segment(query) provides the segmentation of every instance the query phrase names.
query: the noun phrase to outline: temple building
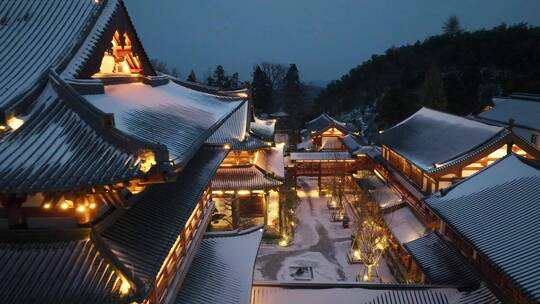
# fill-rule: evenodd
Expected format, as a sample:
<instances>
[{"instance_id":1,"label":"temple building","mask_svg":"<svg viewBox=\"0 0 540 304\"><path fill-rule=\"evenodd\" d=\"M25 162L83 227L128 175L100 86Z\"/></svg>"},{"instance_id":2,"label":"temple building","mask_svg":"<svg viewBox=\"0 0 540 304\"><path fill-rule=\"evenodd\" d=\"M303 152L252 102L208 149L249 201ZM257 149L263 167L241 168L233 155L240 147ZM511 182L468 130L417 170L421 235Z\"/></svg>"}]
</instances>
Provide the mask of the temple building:
<instances>
[{"instance_id":1,"label":"temple building","mask_svg":"<svg viewBox=\"0 0 540 304\"><path fill-rule=\"evenodd\" d=\"M328 114L324 113L305 124L305 128L302 132L302 142L297 145L297 152L291 152L286 159L287 175L291 178L295 179L299 176L306 176L317 177L319 190L321 192L327 191L336 175L341 175L350 180L350 175L368 164L363 148L366 144L365 140L353 126L339 121L331 117Z\"/></svg>"},{"instance_id":2,"label":"temple building","mask_svg":"<svg viewBox=\"0 0 540 304\"><path fill-rule=\"evenodd\" d=\"M195 289L228 294L221 303L245 302L250 293L253 262L265 227L258 225L249 230L205 236L216 208L212 195L212 179L232 151L270 151L272 144L267 138L272 125L255 121L254 132L247 134L249 122L242 122L245 133L240 142L215 143L214 139L237 129L233 125L241 111L245 117L250 103L248 89L228 91L200 86L157 73L151 65L123 2L119 0L79 0L60 2L26 0L0 2L2 16L0 26L1 63L0 94L0 277L5 283L0 288L0 299L7 303L50 302L91 303L193 303L202 296ZM201 280L201 275L216 276L216 269L237 269L239 260L243 263L241 283L229 278L232 273L219 273L219 291L215 281ZM235 256L211 253L219 247L220 251L232 248L247 248ZM267 166L262 155L256 168ZM263 139L253 139L258 131Z\"/></svg>"},{"instance_id":3,"label":"temple building","mask_svg":"<svg viewBox=\"0 0 540 304\"><path fill-rule=\"evenodd\" d=\"M345 148L340 139L350 134L358 135L357 131L353 126L339 121L331 117L328 114L324 113L305 124L305 128L302 132L302 141L297 148L309 151L343 151Z\"/></svg>"},{"instance_id":4,"label":"temple building","mask_svg":"<svg viewBox=\"0 0 540 304\"><path fill-rule=\"evenodd\" d=\"M389 182L408 202L415 213L427 227L432 223L433 216L422 202L423 196L442 190L490 165L497 160L510 153L516 153L528 158L540 159L540 151L522 138L513 133L511 129L437 111L426 108L422 108L408 118L389 129L382 131L375 140L381 149L374 172Z\"/></svg>"},{"instance_id":5,"label":"temple building","mask_svg":"<svg viewBox=\"0 0 540 304\"><path fill-rule=\"evenodd\" d=\"M249 101L233 113L213 135L208 138L207 144L226 148L229 152L212 181L212 193L217 206L212 223L212 230L217 231L221 230L244 229L263 224L267 229L267 234L278 235L280 228L280 202L279 189L284 179L283 144L276 145L274 141L274 121L260 119L254 116Z\"/></svg>"},{"instance_id":6,"label":"temple building","mask_svg":"<svg viewBox=\"0 0 540 304\"><path fill-rule=\"evenodd\" d=\"M491 285L505 303L538 303L540 296L538 277L540 262L538 232L538 210L540 179L540 168L538 163L514 154L510 154L474 175L454 185L427 198L426 203L436 215L440 225L438 233L459 250L459 255L465 257L482 278Z\"/></svg>"},{"instance_id":7,"label":"temple building","mask_svg":"<svg viewBox=\"0 0 540 304\"><path fill-rule=\"evenodd\" d=\"M492 99L493 105L485 107L480 113L472 116L472 118L487 123L501 126L512 127L512 132L540 149L540 118L540 96L536 95L521 93L516 93L505 97L497 97Z\"/></svg>"}]
</instances>

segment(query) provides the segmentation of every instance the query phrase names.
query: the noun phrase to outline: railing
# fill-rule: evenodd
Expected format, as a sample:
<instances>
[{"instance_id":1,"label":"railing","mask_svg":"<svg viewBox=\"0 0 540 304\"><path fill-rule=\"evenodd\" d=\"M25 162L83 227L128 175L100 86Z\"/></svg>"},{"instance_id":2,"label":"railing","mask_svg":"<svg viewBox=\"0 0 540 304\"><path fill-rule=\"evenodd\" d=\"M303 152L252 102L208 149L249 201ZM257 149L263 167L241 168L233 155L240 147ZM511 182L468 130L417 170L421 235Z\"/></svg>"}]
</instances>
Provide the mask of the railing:
<instances>
[{"instance_id":1,"label":"railing","mask_svg":"<svg viewBox=\"0 0 540 304\"><path fill-rule=\"evenodd\" d=\"M374 163L374 168L382 177L386 179L387 183L401 195L403 199L407 202L411 209L419 219L425 227L431 227L435 226L436 220L435 216L426 209L423 202L422 198L418 194L414 194L406 187L402 185L402 181L399 181L396 177L393 172L390 172L386 167L379 163Z\"/></svg>"},{"instance_id":2,"label":"railing","mask_svg":"<svg viewBox=\"0 0 540 304\"><path fill-rule=\"evenodd\" d=\"M169 288L173 282L187 252L190 247L197 232L200 228L201 220L210 205L209 203L211 198L210 195L211 191L207 189L199 201L194 211L187 222L186 225L178 237L163 265L156 279L153 291L148 302L149 303L163 303L167 294Z\"/></svg>"}]
</instances>

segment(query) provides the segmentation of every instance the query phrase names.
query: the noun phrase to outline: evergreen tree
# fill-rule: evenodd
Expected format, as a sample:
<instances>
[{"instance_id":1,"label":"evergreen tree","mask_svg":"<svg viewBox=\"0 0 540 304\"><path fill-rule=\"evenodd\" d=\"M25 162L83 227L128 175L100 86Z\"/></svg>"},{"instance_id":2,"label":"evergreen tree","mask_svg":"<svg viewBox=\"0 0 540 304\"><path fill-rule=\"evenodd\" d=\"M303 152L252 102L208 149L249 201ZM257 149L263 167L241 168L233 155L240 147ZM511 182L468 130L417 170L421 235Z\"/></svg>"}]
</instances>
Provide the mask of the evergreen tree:
<instances>
[{"instance_id":1,"label":"evergreen tree","mask_svg":"<svg viewBox=\"0 0 540 304\"><path fill-rule=\"evenodd\" d=\"M465 85L462 80L461 77L457 71L450 71L444 78L444 83L445 93L447 100L447 109L450 113L457 114L461 114L466 103L465 90Z\"/></svg>"},{"instance_id":2,"label":"evergreen tree","mask_svg":"<svg viewBox=\"0 0 540 304\"><path fill-rule=\"evenodd\" d=\"M209 86L215 86L216 82L212 76L208 76L206 80L206 84Z\"/></svg>"},{"instance_id":3,"label":"evergreen tree","mask_svg":"<svg viewBox=\"0 0 540 304\"><path fill-rule=\"evenodd\" d=\"M231 75L233 76L228 77L228 80L229 84L228 88L232 89L236 89L239 88L239 76L238 72L236 72Z\"/></svg>"},{"instance_id":4,"label":"evergreen tree","mask_svg":"<svg viewBox=\"0 0 540 304\"><path fill-rule=\"evenodd\" d=\"M215 86L221 88L227 87L226 86L227 81L228 83L228 78L226 75L226 73L222 65L218 65L214 71L213 73L214 85Z\"/></svg>"},{"instance_id":5,"label":"evergreen tree","mask_svg":"<svg viewBox=\"0 0 540 304\"><path fill-rule=\"evenodd\" d=\"M252 88L252 94L253 102L255 109L263 112L268 113L272 110L273 104L273 95L272 84L267 74L263 71L258 64L255 68L253 75Z\"/></svg>"},{"instance_id":6,"label":"evergreen tree","mask_svg":"<svg viewBox=\"0 0 540 304\"><path fill-rule=\"evenodd\" d=\"M303 96L298 70L295 64L291 64L285 76L283 83L283 102L284 100L285 111L289 114L290 124L292 128L295 135L293 139L295 143L298 139L300 130L303 124Z\"/></svg>"},{"instance_id":7,"label":"evergreen tree","mask_svg":"<svg viewBox=\"0 0 540 304\"><path fill-rule=\"evenodd\" d=\"M420 103L417 95L406 89L398 88L391 88L377 104L377 121L380 129L385 129L400 121L404 119L416 111L420 108Z\"/></svg>"},{"instance_id":8,"label":"evergreen tree","mask_svg":"<svg viewBox=\"0 0 540 304\"><path fill-rule=\"evenodd\" d=\"M196 83L197 81L197 80L194 70L191 70L191 71L187 78L187 81Z\"/></svg>"},{"instance_id":9,"label":"evergreen tree","mask_svg":"<svg viewBox=\"0 0 540 304\"><path fill-rule=\"evenodd\" d=\"M462 33L462 31L459 20L456 15L451 15L442 27L444 34L454 36L458 34Z\"/></svg>"},{"instance_id":10,"label":"evergreen tree","mask_svg":"<svg viewBox=\"0 0 540 304\"><path fill-rule=\"evenodd\" d=\"M427 72L423 83L420 89L420 100L422 105L433 109L440 110L446 110L447 106L447 101L445 93L443 79L442 81L440 70L436 64L432 64Z\"/></svg>"}]
</instances>

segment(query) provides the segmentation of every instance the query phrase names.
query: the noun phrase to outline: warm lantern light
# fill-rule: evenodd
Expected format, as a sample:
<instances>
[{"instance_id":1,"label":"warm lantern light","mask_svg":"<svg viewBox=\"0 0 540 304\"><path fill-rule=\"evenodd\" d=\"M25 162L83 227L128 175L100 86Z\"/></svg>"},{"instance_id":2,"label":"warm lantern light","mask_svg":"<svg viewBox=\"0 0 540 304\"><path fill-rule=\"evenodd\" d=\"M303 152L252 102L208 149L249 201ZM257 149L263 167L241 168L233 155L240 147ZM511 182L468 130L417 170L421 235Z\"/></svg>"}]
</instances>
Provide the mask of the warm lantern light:
<instances>
[{"instance_id":1,"label":"warm lantern light","mask_svg":"<svg viewBox=\"0 0 540 304\"><path fill-rule=\"evenodd\" d=\"M51 208L51 204L49 203L45 203L43 206L44 209L50 209Z\"/></svg>"},{"instance_id":2,"label":"warm lantern light","mask_svg":"<svg viewBox=\"0 0 540 304\"><path fill-rule=\"evenodd\" d=\"M63 210L67 210L70 206L68 202L66 201L65 201L60 204L60 208Z\"/></svg>"},{"instance_id":3,"label":"warm lantern light","mask_svg":"<svg viewBox=\"0 0 540 304\"><path fill-rule=\"evenodd\" d=\"M284 234L278 243L279 246L285 247L290 245L290 236L286 234Z\"/></svg>"},{"instance_id":4,"label":"warm lantern light","mask_svg":"<svg viewBox=\"0 0 540 304\"><path fill-rule=\"evenodd\" d=\"M90 209L95 209L96 207L96 203L90 203L89 206Z\"/></svg>"},{"instance_id":5,"label":"warm lantern light","mask_svg":"<svg viewBox=\"0 0 540 304\"><path fill-rule=\"evenodd\" d=\"M154 153L150 151L146 151L139 156L140 164L140 170L144 173L145 173L149 172L152 167L153 166L157 164Z\"/></svg>"},{"instance_id":6,"label":"warm lantern light","mask_svg":"<svg viewBox=\"0 0 540 304\"><path fill-rule=\"evenodd\" d=\"M7 124L11 129L16 130L24 124L24 122L23 120L18 118L14 116L12 116L7 120Z\"/></svg>"},{"instance_id":7,"label":"warm lantern light","mask_svg":"<svg viewBox=\"0 0 540 304\"><path fill-rule=\"evenodd\" d=\"M223 148L224 146L224 149L228 149L227 150L231 149L231 148L230 144L224 144Z\"/></svg>"},{"instance_id":8,"label":"warm lantern light","mask_svg":"<svg viewBox=\"0 0 540 304\"><path fill-rule=\"evenodd\" d=\"M76 210L78 212L82 213L86 211L86 207L83 205L79 205Z\"/></svg>"},{"instance_id":9,"label":"warm lantern light","mask_svg":"<svg viewBox=\"0 0 540 304\"><path fill-rule=\"evenodd\" d=\"M248 96L248 94L244 92L241 92L236 94L238 97L244 98L247 98Z\"/></svg>"},{"instance_id":10,"label":"warm lantern light","mask_svg":"<svg viewBox=\"0 0 540 304\"><path fill-rule=\"evenodd\" d=\"M238 193L238 195L249 195L250 193L250 191L248 190L239 190Z\"/></svg>"},{"instance_id":11,"label":"warm lantern light","mask_svg":"<svg viewBox=\"0 0 540 304\"><path fill-rule=\"evenodd\" d=\"M128 294L131 288L130 284L129 283L126 279L121 279L120 293L124 296Z\"/></svg>"},{"instance_id":12,"label":"warm lantern light","mask_svg":"<svg viewBox=\"0 0 540 304\"><path fill-rule=\"evenodd\" d=\"M211 192L213 193L211 194L218 195L223 195L223 191L215 190Z\"/></svg>"}]
</instances>

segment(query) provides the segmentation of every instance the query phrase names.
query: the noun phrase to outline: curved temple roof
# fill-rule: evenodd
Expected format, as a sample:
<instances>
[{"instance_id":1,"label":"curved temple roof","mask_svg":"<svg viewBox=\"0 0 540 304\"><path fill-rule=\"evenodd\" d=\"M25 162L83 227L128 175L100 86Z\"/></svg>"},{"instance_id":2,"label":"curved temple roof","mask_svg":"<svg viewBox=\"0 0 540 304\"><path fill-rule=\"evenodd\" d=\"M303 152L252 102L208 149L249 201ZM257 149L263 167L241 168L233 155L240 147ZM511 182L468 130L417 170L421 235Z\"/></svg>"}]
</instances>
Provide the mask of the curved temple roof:
<instances>
[{"instance_id":1,"label":"curved temple roof","mask_svg":"<svg viewBox=\"0 0 540 304\"><path fill-rule=\"evenodd\" d=\"M427 205L446 222L456 233L460 235L482 255L487 257L495 267L505 274L534 301L540 301L540 282L537 275L540 271L540 241L538 237L540 233L540 187L540 171L538 164L511 154L472 176L432 196L426 200Z\"/></svg>"},{"instance_id":2,"label":"curved temple roof","mask_svg":"<svg viewBox=\"0 0 540 304\"><path fill-rule=\"evenodd\" d=\"M331 126L335 126L339 130L346 133L351 133L355 132L354 128L350 127L345 123L339 121L331 117L328 114L324 113L305 124L306 130L310 133L314 132L316 133L321 132L325 130Z\"/></svg>"},{"instance_id":3,"label":"curved temple roof","mask_svg":"<svg viewBox=\"0 0 540 304\"><path fill-rule=\"evenodd\" d=\"M155 185L142 194L140 200L129 209L113 224L105 229L101 234L104 240L111 248L121 262L137 277L151 285L171 248L195 208L197 203L218 167L227 154L227 150L216 148L202 147L188 165L180 174L175 182Z\"/></svg>"},{"instance_id":4,"label":"curved temple roof","mask_svg":"<svg viewBox=\"0 0 540 304\"><path fill-rule=\"evenodd\" d=\"M265 140L269 140L272 141L273 139L274 134L275 130L276 120L272 119L268 119L268 120L258 118L254 115L254 121L250 123L250 127L253 133Z\"/></svg>"},{"instance_id":5,"label":"curved temple roof","mask_svg":"<svg viewBox=\"0 0 540 304\"><path fill-rule=\"evenodd\" d=\"M0 286L0 299L5 303L34 303L38 302L53 303L108 303L119 302L121 298L121 278L100 252L91 239L77 240L26 242L0 242L0 278L3 282Z\"/></svg>"},{"instance_id":6,"label":"curved temple roof","mask_svg":"<svg viewBox=\"0 0 540 304\"><path fill-rule=\"evenodd\" d=\"M220 167L212 181L212 190L262 190L275 188L281 185L282 181L270 175L255 165L247 165L249 166L227 167Z\"/></svg>"},{"instance_id":7,"label":"curved temple roof","mask_svg":"<svg viewBox=\"0 0 540 304\"><path fill-rule=\"evenodd\" d=\"M263 233L262 229L257 229L238 234L222 235L209 235L203 240L176 300L176 304L197 304L216 303L227 304L250 303L251 290L254 264Z\"/></svg>"},{"instance_id":8,"label":"curved temple roof","mask_svg":"<svg viewBox=\"0 0 540 304\"><path fill-rule=\"evenodd\" d=\"M0 188L2 192L7 193L47 191L45 192L68 190L114 183L146 176L140 169L139 151L155 151L153 145L144 145L116 135L94 116L89 114L85 108L75 100L58 92L58 87L51 82L37 99L30 115L24 119L28 120L18 129L1 137L0 152Z\"/></svg>"},{"instance_id":9,"label":"curved temple roof","mask_svg":"<svg viewBox=\"0 0 540 304\"><path fill-rule=\"evenodd\" d=\"M57 65L66 59L66 54L70 53L74 47L74 41L76 41L87 26L87 24L99 10L100 6L93 1L86 0L56 1L28 0L24 1L0 1L0 8L0 75L0 108L4 109L10 107L15 98L36 86L50 68Z\"/></svg>"},{"instance_id":10,"label":"curved temple roof","mask_svg":"<svg viewBox=\"0 0 540 304\"><path fill-rule=\"evenodd\" d=\"M516 125L520 125L526 127L540 130L540 101L527 100L515 98L494 98L493 101L495 105L494 107L477 115L478 117L505 124L508 124L510 119L514 119Z\"/></svg>"},{"instance_id":11,"label":"curved temple roof","mask_svg":"<svg viewBox=\"0 0 540 304\"><path fill-rule=\"evenodd\" d=\"M93 105L105 113L113 113L115 118L115 127L124 132L150 142L164 144L169 150L170 157L178 166L184 166L198 149L207 139L238 107L242 106L245 102L242 98L220 96L199 92L170 81L166 85L154 87L141 83L122 84L105 86L105 93L98 95L85 95L86 99Z\"/></svg>"},{"instance_id":12,"label":"curved temple roof","mask_svg":"<svg viewBox=\"0 0 540 304\"><path fill-rule=\"evenodd\" d=\"M442 164L450 162L487 144L505 131L502 127L493 126L465 118L426 108L422 108L402 122L378 135L376 139L377 143L388 147L410 161L423 170L429 172L435 169L433 164Z\"/></svg>"}]
</instances>

